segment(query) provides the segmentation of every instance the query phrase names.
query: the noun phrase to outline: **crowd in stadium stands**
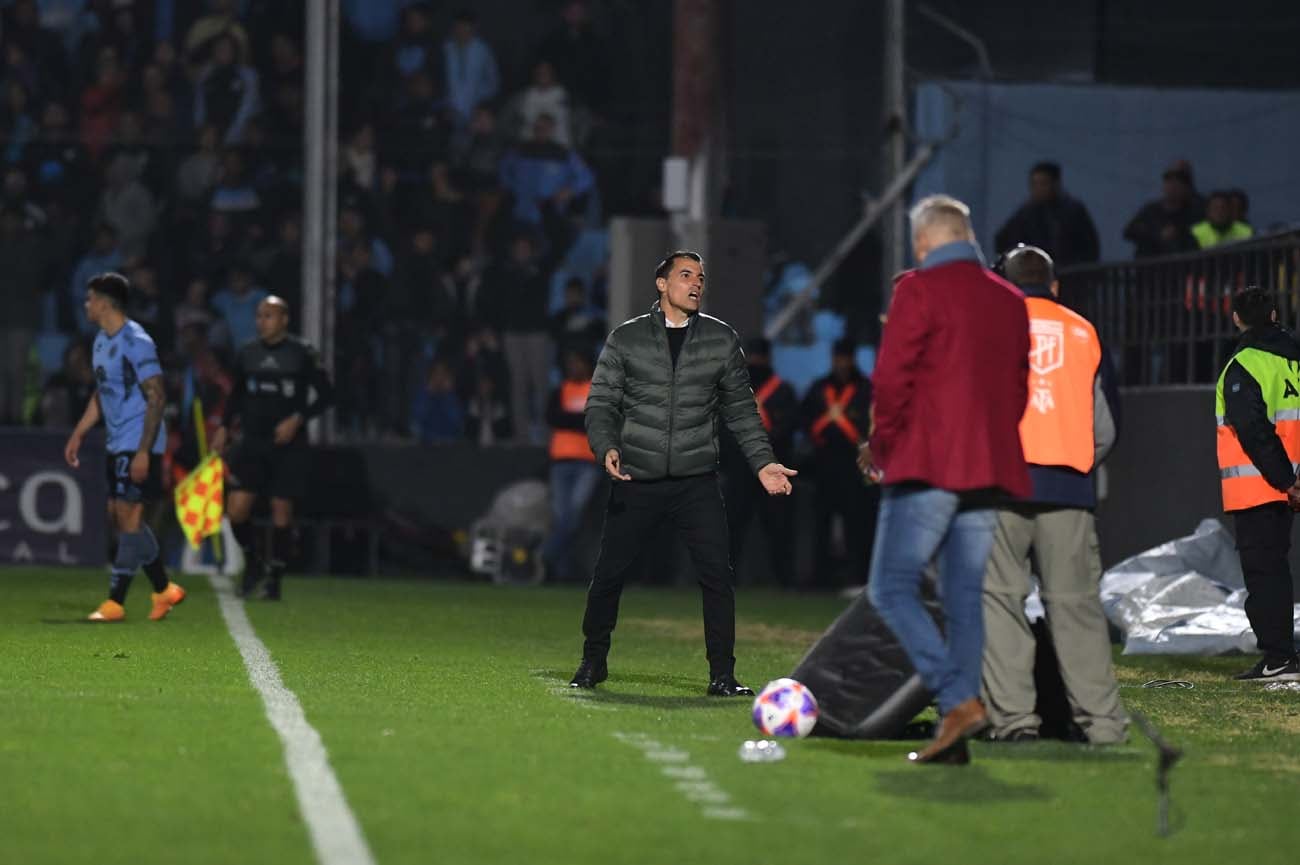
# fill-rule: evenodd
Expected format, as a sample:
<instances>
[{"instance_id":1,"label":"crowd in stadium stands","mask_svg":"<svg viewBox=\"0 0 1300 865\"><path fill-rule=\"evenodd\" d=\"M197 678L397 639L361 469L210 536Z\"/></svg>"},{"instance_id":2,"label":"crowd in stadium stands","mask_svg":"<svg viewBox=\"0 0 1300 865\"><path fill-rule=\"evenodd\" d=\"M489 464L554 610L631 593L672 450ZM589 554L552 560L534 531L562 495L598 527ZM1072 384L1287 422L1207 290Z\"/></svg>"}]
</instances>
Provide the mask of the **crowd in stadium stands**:
<instances>
[{"instance_id":1,"label":"crowd in stadium stands","mask_svg":"<svg viewBox=\"0 0 1300 865\"><path fill-rule=\"evenodd\" d=\"M105 270L123 271L134 285L129 313L154 336L167 369L175 427L188 425L196 395L215 419L229 390L228 362L234 349L253 336L256 305L269 294L282 295L300 317L304 95L303 15L299 4L239 0L40 3L15 0L3 9L0 123L0 264L6 279L6 317L0 325L0 423L74 423L93 384L84 343L93 335L81 306L88 277ZM542 442L545 407L561 348L576 346L593 356L605 331L600 279L569 278L558 315L551 300L553 275L583 227L599 219L597 177L580 152L607 96L602 51L581 0L561 4L551 33L537 33L527 80L505 79L471 12L458 13L440 33L431 3L344 1L344 70L340 83L336 376L339 428L346 437Z\"/></svg>"},{"instance_id":2,"label":"crowd in stadium stands","mask_svg":"<svg viewBox=\"0 0 1300 865\"><path fill-rule=\"evenodd\" d=\"M1185 160L1177 160L1162 173L1162 197L1144 204L1124 229L1124 238L1134 244L1135 257L1140 258L1200 250L1251 238L1255 232L1248 220L1249 196L1241 189L1214 191L1203 197L1196 189L1192 166ZM1051 162L1037 163L1029 172L1030 197L995 233L997 253L1004 253L1020 242L1048 251L1059 268L1099 261L1100 245L1094 223L1085 205L1064 191L1061 166Z\"/></svg>"},{"instance_id":3,"label":"crowd in stadium stands","mask_svg":"<svg viewBox=\"0 0 1300 865\"><path fill-rule=\"evenodd\" d=\"M107 269L125 272L134 287L129 313L155 337L167 370L174 429L190 424L195 396L215 421L230 387L228 360L237 346L253 337L256 305L270 293L281 295L300 318L304 93L303 15L299 4L251 0L137 0L129 2L14 0L3 8L0 92L0 269L6 281L6 315L0 326L0 423L70 424L94 383L84 344L93 335L81 306L88 278ZM560 266L584 228L600 221L599 179L582 151L611 105L607 49L593 32L584 0L561 2L551 31L536 33L521 80L509 80L469 11L448 18L429 4L404 0L344 0L340 117L335 369L338 427L345 437L543 443L546 407L565 350L576 347L593 357L606 330L601 269L570 277ZM1244 192L1197 194L1190 165L1180 161L1165 171L1163 197L1144 206L1124 232L1140 256L1194 249L1250 236ZM1041 162L1030 173L1030 199L996 235L999 252L1021 241L1045 248L1063 265L1097 260L1100 246L1088 210L1064 191L1059 165Z\"/></svg>"},{"instance_id":4,"label":"crowd in stadium stands","mask_svg":"<svg viewBox=\"0 0 1300 865\"><path fill-rule=\"evenodd\" d=\"M1134 244L1136 257L1143 257L1204 249L1251 238L1255 232L1248 220L1249 197L1240 189L1214 191L1204 198L1197 190L1191 165L1185 160L1178 160L1166 169L1162 176L1162 194L1160 198L1145 204L1127 225L1123 236Z\"/></svg>"}]
</instances>

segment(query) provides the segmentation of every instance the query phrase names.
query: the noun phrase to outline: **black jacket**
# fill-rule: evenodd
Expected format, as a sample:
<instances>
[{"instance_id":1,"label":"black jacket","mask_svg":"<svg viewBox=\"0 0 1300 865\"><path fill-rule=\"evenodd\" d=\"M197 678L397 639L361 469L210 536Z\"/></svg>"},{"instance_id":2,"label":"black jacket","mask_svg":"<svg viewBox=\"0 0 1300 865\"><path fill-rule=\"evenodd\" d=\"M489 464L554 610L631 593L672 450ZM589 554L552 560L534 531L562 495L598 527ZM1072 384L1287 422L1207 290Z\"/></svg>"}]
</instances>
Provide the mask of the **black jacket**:
<instances>
[{"instance_id":1,"label":"black jacket","mask_svg":"<svg viewBox=\"0 0 1300 865\"><path fill-rule=\"evenodd\" d=\"M1226 424L1233 428L1244 451L1269 484L1281 491L1289 489L1297 480L1296 473L1269 416L1260 385L1241 364L1230 360L1224 375L1223 388ZM1292 333L1278 326L1251 329L1242 334L1237 351L1253 348L1292 360L1300 370L1300 345ZM1295 377L1300 381L1300 373Z\"/></svg>"},{"instance_id":2,"label":"black jacket","mask_svg":"<svg viewBox=\"0 0 1300 865\"><path fill-rule=\"evenodd\" d=\"M1203 208L1198 207L1195 200L1190 201L1179 211L1169 212L1159 199L1144 205L1126 226L1123 237L1135 245L1135 257L1141 258L1196 250L1198 246L1190 231L1191 227L1203 217ZM1173 237L1168 239L1162 236L1166 226L1172 226L1174 230Z\"/></svg>"},{"instance_id":3,"label":"black jacket","mask_svg":"<svg viewBox=\"0 0 1300 865\"><path fill-rule=\"evenodd\" d=\"M306 421L320 414L332 404L334 391L327 373L320 365L316 350L308 343L292 335L287 335L280 341L271 346L256 338L244 345L236 356L234 367L234 382L223 418L223 424L228 428L239 418L246 439L271 441L277 423L297 412ZM305 423L294 443L304 443L306 439Z\"/></svg>"},{"instance_id":4,"label":"black jacket","mask_svg":"<svg viewBox=\"0 0 1300 865\"><path fill-rule=\"evenodd\" d=\"M1055 201L1042 203L1027 202L1014 213L996 234L995 241L998 252L1005 252L1019 243L1037 246L1050 254L1058 268L1097 261L1100 256L1100 245L1095 226L1085 206L1080 202L1063 193Z\"/></svg>"},{"instance_id":5,"label":"black jacket","mask_svg":"<svg viewBox=\"0 0 1300 865\"><path fill-rule=\"evenodd\" d=\"M702 313L692 317L677 364L672 363L664 316L657 301L651 312L622 324L610 334L599 359L585 413L587 434L594 454L601 462L609 449L619 450L623 470L636 481L698 475L717 470L719 460L718 424L726 423L754 473L776 459L759 416L739 338L728 324Z\"/></svg>"}]
</instances>

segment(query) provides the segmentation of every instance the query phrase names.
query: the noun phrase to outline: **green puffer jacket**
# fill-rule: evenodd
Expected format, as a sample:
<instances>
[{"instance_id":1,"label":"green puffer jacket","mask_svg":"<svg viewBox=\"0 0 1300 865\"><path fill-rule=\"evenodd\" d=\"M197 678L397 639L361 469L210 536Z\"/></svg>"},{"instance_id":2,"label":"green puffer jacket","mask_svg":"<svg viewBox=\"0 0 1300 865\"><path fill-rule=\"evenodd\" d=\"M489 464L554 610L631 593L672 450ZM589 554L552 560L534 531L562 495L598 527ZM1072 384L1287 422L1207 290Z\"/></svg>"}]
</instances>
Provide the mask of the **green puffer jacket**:
<instances>
[{"instance_id":1,"label":"green puffer jacket","mask_svg":"<svg viewBox=\"0 0 1300 865\"><path fill-rule=\"evenodd\" d=\"M663 315L656 301L651 313L627 321L611 332L597 365L585 412L585 427L593 452L602 464L609 448L620 451L622 470L635 481L698 475L716 470L719 456L717 429L719 418L727 424L754 472L776 460L757 410L739 337L729 325L708 315L697 314L690 323L674 372Z\"/></svg>"}]
</instances>

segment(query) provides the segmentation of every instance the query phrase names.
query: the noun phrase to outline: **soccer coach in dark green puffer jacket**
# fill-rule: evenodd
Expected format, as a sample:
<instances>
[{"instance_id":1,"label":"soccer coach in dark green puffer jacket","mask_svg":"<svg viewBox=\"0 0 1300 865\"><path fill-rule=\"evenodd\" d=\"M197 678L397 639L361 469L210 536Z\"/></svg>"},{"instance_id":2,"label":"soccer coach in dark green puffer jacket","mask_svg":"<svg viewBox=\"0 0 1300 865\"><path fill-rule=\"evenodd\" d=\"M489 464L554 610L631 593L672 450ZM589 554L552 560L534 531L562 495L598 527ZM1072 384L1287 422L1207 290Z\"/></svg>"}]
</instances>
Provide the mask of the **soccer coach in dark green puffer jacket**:
<instances>
[{"instance_id":1,"label":"soccer coach in dark green puffer jacket","mask_svg":"<svg viewBox=\"0 0 1300 865\"><path fill-rule=\"evenodd\" d=\"M788 495L795 472L777 463L757 409L739 339L732 327L699 311L706 284L702 261L697 253L681 251L666 256L654 273L659 297L651 312L620 325L609 337L599 360L584 413L589 444L614 482L606 512L600 552L585 606L583 658L570 686L590 689L607 677L606 661L626 573L649 544L668 544L674 535L684 542L699 573L702 594L706 652L710 667L709 694L721 696L754 695L734 678L735 611L733 566L730 561L726 515L718 481L718 422L726 423L768 494Z\"/></svg>"}]
</instances>

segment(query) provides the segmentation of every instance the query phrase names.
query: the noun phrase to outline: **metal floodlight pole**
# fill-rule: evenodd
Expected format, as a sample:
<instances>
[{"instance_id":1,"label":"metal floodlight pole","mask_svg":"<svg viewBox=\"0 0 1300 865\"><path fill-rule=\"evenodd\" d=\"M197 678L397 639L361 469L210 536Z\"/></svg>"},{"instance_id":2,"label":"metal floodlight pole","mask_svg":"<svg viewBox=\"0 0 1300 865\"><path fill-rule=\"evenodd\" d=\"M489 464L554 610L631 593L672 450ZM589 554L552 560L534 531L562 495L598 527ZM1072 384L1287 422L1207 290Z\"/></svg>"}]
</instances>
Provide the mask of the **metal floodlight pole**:
<instances>
[{"instance_id":1,"label":"metal floodlight pole","mask_svg":"<svg viewBox=\"0 0 1300 865\"><path fill-rule=\"evenodd\" d=\"M326 368L333 377L336 339L336 279L338 144L339 23L340 19L339 0L324 0L326 19L326 62L325 79L326 89L324 105L326 111L325 150L323 187L325 195L323 218L323 268L322 293L324 300L324 326L322 336L322 352L327 353ZM329 412L326 416L324 431L327 443L335 438L334 412Z\"/></svg>"},{"instance_id":2,"label":"metal floodlight pole","mask_svg":"<svg viewBox=\"0 0 1300 865\"><path fill-rule=\"evenodd\" d=\"M306 42L303 207L302 327L304 338L318 346L322 366L333 373L335 314L335 284L337 141L338 30L339 19L338 0L310 0L305 5ZM312 421L311 439L329 441L332 437L332 411L323 424Z\"/></svg>"},{"instance_id":3,"label":"metal floodlight pole","mask_svg":"<svg viewBox=\"0 0 1300 865\"><path fill-rule=\"evenodd\" d=\"M881 178L882 186L900 175L905 166L907 118L905 75L905 0L886 0L884 7L884 41L883 104L885 111L885 139ZM903 202L900 195L890 205L882 223L881 297L883 312L887 310L890 301L894 276L903 269L905 257L904 216Z\"/></svg>"},{"instance_id":4,"label":"metal floodlight pole","mask_svg":"<svg viewBox=\"0 0 1300 865\"><path fill-rule=\"evenodd\" d=\"M904 210L902 198L908 187L943 144L957 137L959 111L954 113L949 129L941 140L922 145L910 160L905 161L907 135L904 43L906 0L886 0L884 11L885 51L883 98L887 120L885 150L882 174L888 181L885 191L869 205L862 217L820 264L806 286L778 313L764 331L767 339L776 339L790 324L796 315L815 298L817 291L873 226L885 216L882 264L882 312L887 311L892 295L893 278L903 268L905 244ZM920 4L917 11L973 46L986 78L992 78L992 68L986 46L974 35L924 4ZM961 99L954 94L959 106Z\"/></svg>"},{"instance_id":5,"label":"metal floodlight pole","mask_svg":"<svg viewBox=\"0 0 1300 865\"><path fill-rule=\"evenodd\" d=\"M800 310L814 299L819 288L835 271L866 234L901 196L938 149L938 144L928 143L923 145L897 175L879 198L872 201L861 219L839 242L829 255L823 260L803 289L778 313L765 330L765 336L769 339L775 339L788 327Z\"/></svg>"},{"instance_id":6,"label":"metal floodlight pole","mask_svg":"<svg viewBox=\"0 0 1300 865\"><path fill-rule=\"evenodd\" d=\"M719 137L724 127L720 52L722 9L720 0L673 0L673 80L671 146L673 155L687 158L687 209L674 215L669 222L676 248L693 249L709 260L710 225L717 212L717 185L724 154Z\"/></svg>"},{"instance_id":7,"label":"metal floodlight pole","mask_svg":"<svg viewBox=\"0 0 1300 865\"><path fill-rule=\"evenodd\" d=\"M927 4L922 3L917 6L918 13L949 32L957 38L969 44L975 52L981 72L981 77L988 82L994 78L994 73L986 43L973 33L950 18L937 11Z\"/></svg>"}]
</instances>

